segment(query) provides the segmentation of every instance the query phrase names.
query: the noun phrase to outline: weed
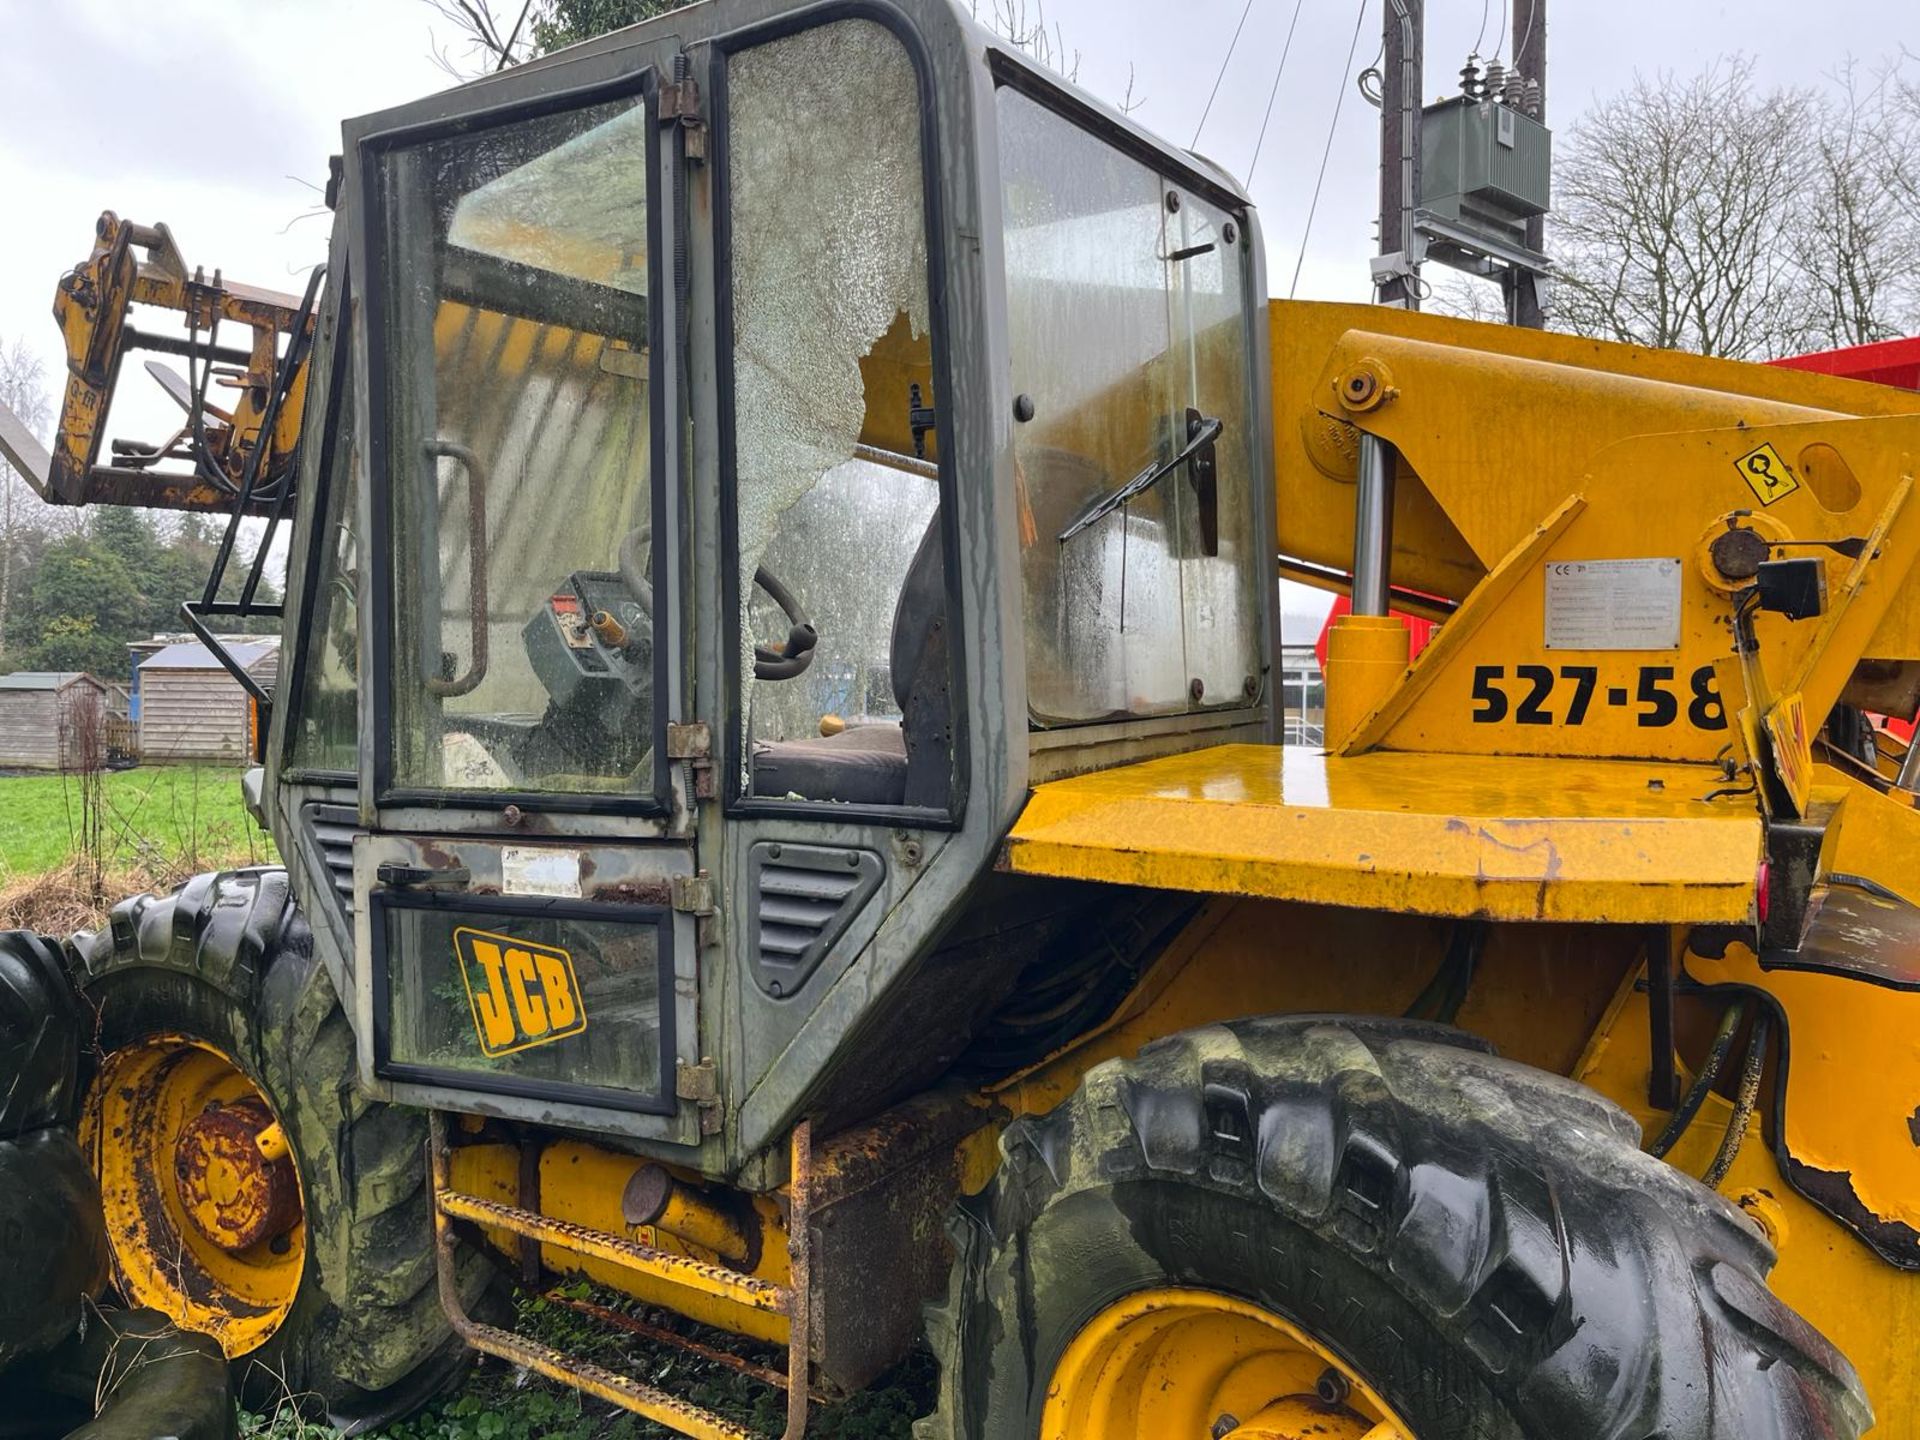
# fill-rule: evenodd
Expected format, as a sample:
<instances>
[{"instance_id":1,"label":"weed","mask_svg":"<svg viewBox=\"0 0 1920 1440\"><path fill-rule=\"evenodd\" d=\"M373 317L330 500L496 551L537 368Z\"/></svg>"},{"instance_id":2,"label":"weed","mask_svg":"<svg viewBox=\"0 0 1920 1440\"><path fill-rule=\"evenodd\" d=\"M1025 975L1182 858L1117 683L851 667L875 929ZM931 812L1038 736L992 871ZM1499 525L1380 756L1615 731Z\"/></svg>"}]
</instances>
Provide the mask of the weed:
<instances>
[{"instance_id":1,"label":"weed","mask_svg":"<svg viewBox=\"0 0 1920 1440\"><path fill-rule=\"evenodd\" d=\"M674 1433L592 1397L489 1360L477 1366L458 1393L433 1403L415 1415L369 1435L366 1440L659 1440ZM522 1292L516 1300L518 1330L529 1337L634 1377L709 1408L763 1436L778 1436L785 1422L784 1394L720 1364L600 1324L545 1296ZM894 1371L863 1392L839 1404L814 1407L807 1434L814 1440L908 1440L913 1419L931 1409L935 1371L933 1357L918 1349ZM332 1440L334 1431L305 1417L290 1396L269 1415L241 1415L241 1440ZM664 1328L687 1329L687 1322L584 1284L570 1284L551 1294L563 1299L585 1300L643 1318ZM773 1348L700 1329L700 1339L764 1363L780 1363Z\"/></svg>"}]
</instances>

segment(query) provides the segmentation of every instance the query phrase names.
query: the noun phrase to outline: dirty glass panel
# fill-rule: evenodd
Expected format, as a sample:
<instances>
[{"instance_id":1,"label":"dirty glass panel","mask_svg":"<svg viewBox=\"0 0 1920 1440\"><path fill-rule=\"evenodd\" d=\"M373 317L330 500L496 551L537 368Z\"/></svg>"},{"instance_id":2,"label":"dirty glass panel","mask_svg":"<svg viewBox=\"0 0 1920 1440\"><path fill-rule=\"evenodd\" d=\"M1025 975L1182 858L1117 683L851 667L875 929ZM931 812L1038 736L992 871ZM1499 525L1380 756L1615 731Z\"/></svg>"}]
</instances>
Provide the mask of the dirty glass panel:
<instances>
[{"instance_id":1,"label":"dirty glass panel","mask_svg":"<svg viewBox=\"0 0 1920 1440\"><path fill-rule=\"evenodd\" d=\"M1186 541L1181 566L1186 659L1190 682L1199 681L1198 707L1245 704L1258 691L1260 616L1257 591L1261 542L1271 549L1273 539L1256 534L1252 500L1255 471L1243 225L1189 192L1180 193L1180 208L1168 216L1172 257L1172 289L1176 349L1185 359L1175 379L1177 404L1189 414L1219 419L1223 429L1215 447L1211 495L1203 495L1185 472L1166 480L1180 510L1179 530Z\"/></svg>"},{"instance_id":2,"label":"dirty glass panel","mask_svg":"<svg viewBox=\"0 0 1920 1440\"><path fill-rule=\"evenodd\" d=\"M662 933L659 925L555 915L386 907L389 1061L489 1077L504 1082L560 1082L658 1096L662 1088Z\"/></svg>"},{"instance_id":3,"label":"dirty glass panel","mask_svg":"<svg viewBox=\"0 0 1920 1440\"><path fill-rule=\"evenodd\" d=\"M750 785L768 744L816 745L842 725L859 735L825 748L861 750L861 782L836 787L833 756L792 755L806 779L782 780L769 792L790 798L904 804L916 684L945 686L945 650L929 655L922 626L906 625L909 648L896 655L893 644L903 593L944 594L942 586L908 586L909 570L937 523L938 398L933 389L918 85L900 41L876 23L851 19L824 25L739 53L728 67L737 503L742 706L748 735L742 780ZM818 635L809 664L790 678L754 678L755 649L788 645L794 620L757 576L763 569ZM938 544L930 541L922 565L937 561ZM912 762L948 766L944 753Z\"/></svg>"},{"instance_id":4,"label":"dirty glass panel","mask_svg":"<svg viewBox=\"0 0 1920 1440\"><path fill-rule=\"evenodd\" d=\"M1036 722L1069 722L1180 710L1187 706L1177 476L1167 478L1063 540L1062 535L1108 496L1173 453L1184 434L1185 354L1176 349L1169 308L1166 213L1160 177L1021 94L1002 88L998 101L1013 390L1032 404L1032 419L1015 425L1016 472L1023 553L1029 707Z\"/></svg>"},{"instance_id":5,"label":"dirty glass panel","mask_svg":"<svg viewBox=\"0 0 1920 1440\"><path fill-rule=\"evenodd\" d=\"M761 561L797 594L809 596L810 616L821 636L813 664L795 682L765 683L755 688L751 735L761 741L780 741L819 736L822 716L834 716L853 726L901 723L902 713L893 689L890 667L894 609L915 551L938 509L937 481L932 477L905 473L861 458L836 465L786 512ZM758 589L752 593L751 630L754 635L778 636L785 620L774 602Z\"/></svg>"},{"instance_id":6,"label":"dirty glass panel","mask_svg":"<svg viewBox=\"0 0 1920 1440\"><path fill-rule=\"evenodd\" d=\"M350 387L341 401L335 421L340 435L334 451L335 473L328 478L317 565L305 580L314 592L306 641L304 688L292 717L292 767L297 771L357 772L359 756L357 721L360 665L357 597L361 580L360 547L355 533L359 464L353 393Z\"/></svg>"},{"instance_id":7,"label":"dirty glass panel","mask_svg":"<svg viewBox=\"0 0 1920 1440\"><path fill-rule=\"evenodd\" d=\"M438 140L390 155L385 162L393 412L387 467L394 494L393 772L400 787L456 790L648 793L653 789L653 604L650 560L647 145L651 131L638 98Z\"/></svg>"}]
</instances>

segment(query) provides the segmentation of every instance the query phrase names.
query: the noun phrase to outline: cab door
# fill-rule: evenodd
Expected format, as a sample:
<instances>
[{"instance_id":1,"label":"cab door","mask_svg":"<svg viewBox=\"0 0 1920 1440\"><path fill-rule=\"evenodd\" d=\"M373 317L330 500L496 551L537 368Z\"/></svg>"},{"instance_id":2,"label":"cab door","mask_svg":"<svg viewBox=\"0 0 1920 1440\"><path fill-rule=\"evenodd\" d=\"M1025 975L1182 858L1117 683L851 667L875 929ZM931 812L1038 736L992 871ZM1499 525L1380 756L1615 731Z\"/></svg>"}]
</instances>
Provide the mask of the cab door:
<instances>
[{"instance_id":1,"label":"cab door","mask_svg":"<svg viewBox=\"0 0 1920 1440\"><path fill-rule=\"evenodd\" d=\"M370 582L362 700L361 819L354 855L357 1025L364 1073L376 1091L417 1103L694 1141L699 1118L677 1095L676 1072L699 1056L694 913L702 908L687 767L666 758L687 743L679 573L681 404L664 260L680 222L666 177L681 161L677 127L659 123L658 75L672 63L673 40L649 41L508 75L350 128L361 209L354 259L363 301Z\"/></svg>"}]
</instances>

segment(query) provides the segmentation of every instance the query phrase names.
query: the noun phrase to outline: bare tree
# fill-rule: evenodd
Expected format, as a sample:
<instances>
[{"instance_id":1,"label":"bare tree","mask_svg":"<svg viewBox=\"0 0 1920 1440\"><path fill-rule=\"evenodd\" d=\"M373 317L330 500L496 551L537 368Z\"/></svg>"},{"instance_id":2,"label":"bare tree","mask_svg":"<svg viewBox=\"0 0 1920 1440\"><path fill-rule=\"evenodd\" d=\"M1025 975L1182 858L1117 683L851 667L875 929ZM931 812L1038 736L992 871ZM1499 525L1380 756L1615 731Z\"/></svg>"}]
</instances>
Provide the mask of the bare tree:
<instances>
[{"instance_id":1,"label":"bare tree","mask_svg":"<svg viewBox=\"0 0 1920 1440\"><path fill-rule=\"evenodd\" d=\"M4 660L13 595L15 557L29 517L44 507L22 478L0 458L0 660ZM17 337L10 344L0 343L0 404L6 405L33 433L44 434L51 408L40 360L29 351L24 341Z\"/></svg>"},{"instance_id":2,"label":"bare tree","mask_svg":"<svg viewBox=\"0 0 1920 1440\"><path fill-rule=\"evenodd\" d=\"M432 37L432 53L439 66L458 79L467 79L521 62L599 32L667 13L692 0L422 0L439 18L449 38ZM1044 0L969 0L972 14L1044 65L1071 81L1078 80L1081 52L1067 46L1061 28L1047 19ZM1129 113L1144 101L1134 93L1134 77L1130 66L1127 88L1119 108Z\"/></svg>"},{"instance_id":3,"label":"bare tree","mask_svg":"<svg viewBox=\"0 0 1920 1440\"><path fill-rule=\"evenodd\" d=\"M1920 247L1920 74L1920 59L1904 48L1898 60L1883 68L1876 90L1880 107L1876 139L1878 151L1877 176L1898 223L1916 247ZM1920 255L1909 249L1906 255L1908 285L1900 300L1905 309L1899 318L1900 328L1908 333L1920 331Z\"/></svg>"},{"instance_id":4,"label":"bare tree","mask_svg":"<svg viewBox=\"0 0 1920 1440\"><path fill-rule=\"evenodd\" d=\"M1807 283L1809 340L1824 347L1860 344L1904 334L1915 317L1916 268L1920 266L1920 207L1909 204L1920 188L1913 145L1920 133L1898 103L1898 71L1884 68L1871 88L1862 91L1856 67L1850 65L1836 77L1836 92L1819 98L1806 189L1785 228Z\"/></svg>"},{"instance_id":5,"label":"bare tree","mask_svg":"<svg viewBox=\"0 0 1920 1440\"><path fill-rule=\"evenodd\" d=\"M436 64L457 80L471 79L532 57L536 53L531 20L539 0L507 0L497 7L493 0L422 0L442 21L452 38L443 41L437 31L430 31L431 52Z\"/></svg>"},{"instance_id":6,"label":"bare tree","mask_svg":"<svg viewBox=\"0 0 1920 1440\"><path fill-rule=\"evenodd\" d=\"M1077 82L1082 55L1078 49L1069 50L1059 26L1048 21L1043 0L1024 0L987 0L987 15L981 14L981 0L970 0L971 13L1040 63L1071 82ZM1132 98L1133 78L1130 66L1126 109L1136 108L1138 102Z\"/></svg>"},{"instance_id":7,"label":"bare tree","mask_svg":"<svg viewBox=\"0 0 1920 1440\"><path fill-rule=\"evenodd\" d=\"M1764 358L1801 349L1817 333L1801 254L1788 234L1818 158L1811 136L1821 108L1803 89L1756 90L1751 61L1735 56L1684 82L1669 74L1638 76L1626 92L1597 104L1573 130L1556 177L1556 204L1548 244L1559 265L1551 302L1551 324L1579 333L1716 355Z\"/></svg>"}]
</instances>

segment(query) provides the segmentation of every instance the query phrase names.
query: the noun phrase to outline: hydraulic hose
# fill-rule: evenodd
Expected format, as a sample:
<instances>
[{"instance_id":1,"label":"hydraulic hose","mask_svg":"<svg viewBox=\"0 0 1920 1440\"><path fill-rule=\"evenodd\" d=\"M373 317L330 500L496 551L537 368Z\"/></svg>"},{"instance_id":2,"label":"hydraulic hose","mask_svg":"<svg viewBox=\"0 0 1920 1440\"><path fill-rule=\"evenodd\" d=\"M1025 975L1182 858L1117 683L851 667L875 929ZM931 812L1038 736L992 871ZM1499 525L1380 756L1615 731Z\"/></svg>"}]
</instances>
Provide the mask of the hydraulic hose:
<instances>
[{"instance_id":1,"label":"hydraulic hose","mask_svg":"<svg viewBox=\"0 0 1920 1440\"><path fill-rule=\"evenodd\" d=\"M1770 1033L1771 1017L1763 1008L1756 1018L1746 1054L1733 1113L1711 1166L1702 1178L1702 1184L1715 1189L1730 1171L1743 1142L1757 1101Z\"/></svg>"},{"instance_id":2,"label":"hydraulic hose","mask_svg":"<svg viewBox=\"0 0 1920 1440\"><path fill-rule=\"evenodd\" d=\"M1664 1158L1685 1133L1724 1069L1740 1026L1746 1016L1747 1002L1742 998L1731 1003L1723 1016L1706 1059L1670 1120L1648 1151L1655 1157Z\"/></svg>"}]
</instances>

